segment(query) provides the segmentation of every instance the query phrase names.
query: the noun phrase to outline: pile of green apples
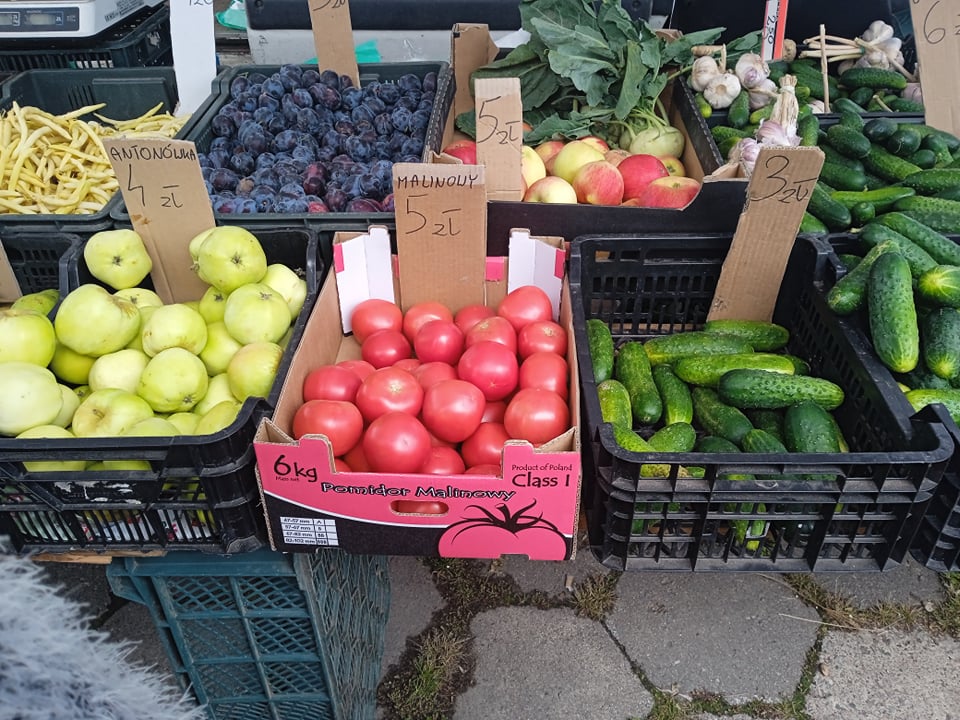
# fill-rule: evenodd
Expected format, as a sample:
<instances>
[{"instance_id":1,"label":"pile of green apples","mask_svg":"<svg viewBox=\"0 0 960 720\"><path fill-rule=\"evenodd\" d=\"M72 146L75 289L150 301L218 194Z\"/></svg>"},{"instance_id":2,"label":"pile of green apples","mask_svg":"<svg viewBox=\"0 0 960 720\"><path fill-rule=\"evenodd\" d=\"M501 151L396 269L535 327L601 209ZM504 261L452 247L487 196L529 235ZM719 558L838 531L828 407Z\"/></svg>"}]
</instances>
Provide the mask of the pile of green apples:
<instances>
[{"instance_id":1,"label":"pile of green apples","mask_svg":"<svg viewBox=\"0 0 960 720\"><path fill-rule=\"evenodd\" d=\"M222 226L206 230L191 240L189 248L194 272L209 287L197 301L166 303L153 291L139 286L154 268L141 238L134 230L108 230L93 235L84 246L83 257L90 274L100 282L80 285L61 299L57 291L49 290L24 296L0 312L0 436L23 438L53 438L121 436L153 437L212 434L233 424L245 399L270 394L285 347L307 295L307 283L296 271L282 264L269 264L257 236L240 227ZM32 463L28 470L84 470L86 461ZM104 461L103 469L149 469L144 461Z\"/></svg>"}]
</instances>

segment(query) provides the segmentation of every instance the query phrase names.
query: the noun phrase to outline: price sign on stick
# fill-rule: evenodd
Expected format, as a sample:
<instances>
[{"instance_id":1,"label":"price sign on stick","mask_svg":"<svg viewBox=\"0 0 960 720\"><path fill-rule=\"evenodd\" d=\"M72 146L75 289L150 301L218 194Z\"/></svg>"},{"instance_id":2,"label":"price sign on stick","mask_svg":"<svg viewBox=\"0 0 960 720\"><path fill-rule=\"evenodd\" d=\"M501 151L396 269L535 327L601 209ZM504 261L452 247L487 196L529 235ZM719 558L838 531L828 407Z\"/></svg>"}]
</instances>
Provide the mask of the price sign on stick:
<instances>
[{"instance_id":1,"label":"price sign on stick","mask_svg":"<svg viewBox=\"0 0 960 720\"><path fill-rule=\"evenodd\" d=\"M11 303L20 297L22 293L18 281L4 249L0 242L0 304L7 303Z\"/></svg>"},{"instance_id":2,"label":"price sign on stick","mask_svg":"<svg viewBox=\"0 0 960 720\"><path fill-rule=\"evenodd\" d=\"M956 134L960 133L960 47L960 4L955 0L911 0L910 7L921 80L924 90L923 97L926 123L942 130Z\"/></svg>"},{"instance_id":3,"label":"price sign on stick","mask_svg":"<svg viewBox=\"0 0 960 720\"><path fill-rule=\"evenodd\" d=\"M207 286L190 270L192 263L188 249L189 241L202 231L215 226L213 212L201 172L194 143L190 141L165 139L118 139L105 138L103 142L118 181L125 204L135 230L141 235L153 262L152 276L156 291L165 302L178 302L199 299Z\"/></svg>"},{"instance_id":4,"label":"price sign on stick","mask_svg":"<svg viewBox=\"0 0 960 720\"><path fill-rule=\"evenodd\" d=\"M721 273L708 319L740 319L771 320L783 274L803 216L816 183L824 160L823 152L815 147L778 147L761 150L747 188L747 200Z\"/></svg>"},{"instance_id":5,"label":"price sign on stick","mask_svg":"<svg viewBox=\"0 0 960 720\"><path fill-rule=\"evenodd\" d=\"M788 0L767 0L765 10L765 16L761 42L761 56L765 61L780 59L783 54L783 43L785 34Z\"/></svg>"},{"instance_id":6,"label":"price sign on stick","mask_svg":"<svg viewBox=\"0 0 960 720\"><path fill-rule=\"evenodd\" d=\"M486 259L486 199L484 166L476 165L400 163L393 166L393 183L396 211L396 228L401 300L404 310L418 302L429 300L439 301L455 311L466 305L483 302ZM453 279L445 296L438 296L438 287L404 280L404 267L422 267L426 265L438 268L448 278Z\"/></svg>"},{"instance_id":7,"label":"price sign on stick","mask_svg":"<svg viewBox=\"0 0 960 720\"><path fill-rule=\"evenodd\" d=\"M516 201L522 200L521 158L523 133L520 83L518 78L492 78L475 80L475 110L477 134L477 151L478 163L486 167L487 191L489 199L495 200Z\"/></svg>"},{"instance_id":8,"label":"price sign on stick","mask_svg":"<svg viewBox=\"0 0 960 720\"><path fill-rule=\"evenodd\" d=\"M179 100L177 114L191 114L211 95L211 83L217 74L216 61L213 0L180 0L170 3L170 33Z\"/></svg>"},{"instance_id":9,"label":"price sign on stick","mask_svg":"<svg viewBox=\"0 0 960 720\"><path fill-rule=\"evenodd\" d=\"M309 0L310 17L319 70L331 69L342 75L347 75L352 79L354 86L359 86L359 75L353 37L353 32L348 0Z\"/></svg>"}]
</instances>

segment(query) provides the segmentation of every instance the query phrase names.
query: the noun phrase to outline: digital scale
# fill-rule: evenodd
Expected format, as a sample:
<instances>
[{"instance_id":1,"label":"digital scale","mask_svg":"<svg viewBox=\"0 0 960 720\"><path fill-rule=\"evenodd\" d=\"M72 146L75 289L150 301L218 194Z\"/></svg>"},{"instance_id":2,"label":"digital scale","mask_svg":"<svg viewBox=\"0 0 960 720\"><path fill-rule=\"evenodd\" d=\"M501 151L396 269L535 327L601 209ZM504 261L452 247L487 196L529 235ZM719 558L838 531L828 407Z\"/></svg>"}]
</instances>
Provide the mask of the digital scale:
<instances>
[{"instance_id":1,"label":"digital scale","mask_svg":"<svg viewBox=\"0 0 960 720\"><path fill-rule=\"evenodd\" d=\"M0 38L18 39L69 38L83 38L97 35L142 9L161 5L165 0L75 0L69 3L58 0L0 0Z\"/></svg>"}]
</instances>

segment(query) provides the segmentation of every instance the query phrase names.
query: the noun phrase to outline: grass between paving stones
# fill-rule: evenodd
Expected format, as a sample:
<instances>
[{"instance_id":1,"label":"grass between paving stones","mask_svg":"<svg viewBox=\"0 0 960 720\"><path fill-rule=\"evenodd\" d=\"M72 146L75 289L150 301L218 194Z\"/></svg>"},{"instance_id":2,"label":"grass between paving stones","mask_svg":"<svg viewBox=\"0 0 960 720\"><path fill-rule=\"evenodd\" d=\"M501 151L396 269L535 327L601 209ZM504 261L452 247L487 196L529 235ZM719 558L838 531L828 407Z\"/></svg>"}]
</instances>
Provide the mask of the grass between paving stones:
<instances>
[{"instance_id":1,"label":"grass between paving stones","mask_svg":"<svg viewBox=\"0 0 960 720\"><path fill-rule=\"evenodd\" d=\"M408 646L396 665L382 681L378 690L378 703L384 711L385 720L440 720L451 716L457 698L472 682L475 663L472 653L471 621L480 612L507 606L547 609L569 607L581 615L596 620L603 618L613 608L617 574L587 577L567 594L550 595L542 591L522 592L512 578L500 572L501 562L431 558L422 560L432 573L435 584L444 601L444 606L436 613L427 629L408 641Z\"/></svg>"}]
</instances>

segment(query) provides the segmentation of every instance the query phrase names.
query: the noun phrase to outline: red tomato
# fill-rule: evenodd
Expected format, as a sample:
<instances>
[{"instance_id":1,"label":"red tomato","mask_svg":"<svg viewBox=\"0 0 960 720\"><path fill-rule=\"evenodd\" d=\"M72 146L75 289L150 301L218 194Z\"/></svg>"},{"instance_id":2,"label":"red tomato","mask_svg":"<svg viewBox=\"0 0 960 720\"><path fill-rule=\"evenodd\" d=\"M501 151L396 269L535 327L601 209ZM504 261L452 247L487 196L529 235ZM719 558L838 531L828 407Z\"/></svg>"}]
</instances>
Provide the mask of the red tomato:
<instances>
[{"instance_id":1,"label":"red tomato","mask_svg":"<svg viewBox=\"0 0 960 720\"><path fill-rule=\"evenodd\" d=\"M390 329L376 331L368 336L361 346L361 354L363 359L378 369L391 366L398 361L406 358L410 358L412 354L412 347L403 334L399 331Z\"/></svg>"},{"instance_id":2,"label":"red tomato","mask_svg":"<svg viewBox=\"0 0 960 720\"><path fill-rule=\"evenodd\" d=\"M362 440L364 453L374 472L417 473L430 455L430 440L428 431L417 418L404 412L389 412L375 419L364 434Z\"/></svg>"},{"instance_id":3,"label":"red tomato","mask_svg":"<svg viewBox=\"0 0 960 720\"><path fill-rule=\"evenodd\" d=\"M455 443L461 442L474 433L480 423L485 405L485 400L482 392L477 386L464 380L454 379L437 382L425 391L421 413L422 421L429 431L442 440Z\"/></svg>"},{"instance_id":4,"label":"red tomato","mask_svg":"<svg viewBox=\"0 0 960 720\"><path fill-rule=\"evenodd\" d=\"M463 474L496 476L500 476L501 469L499 465L489 464L483 464L470 467L467 468Z\"/></svg>"},{"instance_id":5,"label":"red tomato","mask_svg":"<svg viewBox=\"0 0 960 720\"><path fill-rule=\"evenodd\" d=\"M444 447L455 448L457 443L450 442L437 437L432 433L430 433L431 443L432 447Z\"/></svg>"},{"instance_id":6,"label":"red tomato","mask_svg":"<svg viewBox=\"0 0 960 720\"><path fill-rule=\"evenodd\" d=\"M340 458L334 458L334 468L335 472L339 473L348 472L352 472L352 470L348 464L344 460Z\"/></svg>"},{"instance_id":7,"label":"red tomato","mask_svg":"<svg viewBox=\"0 0 960 720\"><path fill-rule=\"evenodd\" d=\"M404 412L411 415L417 415L421 409L424 391L412 374L399 368L388 367L377 370L365 379L358 390L355 402L364 420L368 423L388 412Z\"/></svg>"},{"instance_id":8,"label":"red tomato","mask_svg":"<svg viewBox=\"0 0 960 720\"><path fill-rule=\"evenodd\" d=\"M399 368L415 374L416 369L422 364L419 359L410 357L412 358L406 358L399 360L391 366Z\"/></svg>"},{"instance_id":9,"label":"red tomato","mask_svg":"<svg viewBox=\"0 0 960 720\"><path fill-rule=\"evenodd\" d=\"M352 360L346 360L338 362L336 366L348 369L358 375L361 381L376 369L369 363L363 360L357 359Z\"/></svg>"},{"instance_id":10,"label":"red tomato","mask_svg":"<svg viewBox=\"0 0 960 720\"><path fill-rule=\"evenodd\" d=\"M522 360L535 352L552 352L565 357L567 353L567 334L563 327L551 320L544 320L530 323L524 326L518 334L518 353Z\"/></svg>"},{"instance_id":11,"label":"red tomato","mask_svg":"<svg viewBox=\"0 0 960 720\"><path fill-rule=\"evenodd\" d=\"M478 321L495 316L495 312L487 306L482 304L473 304L462 308L455 314L454 321L465 335Z\"/></svg>"},{"instance_id":12,"label":"red tomato","mask_svg":"<svg viewBox=\"0 0 960 720\"><path fill-rule=\"evenodd\" d=\"M534 285L525 285L517 288L507 294L501 302L497 310L497 315L506 318L518 333L526 325L532 322L547 320L552 320L553 316L552 304L548 295L541 289Z\"/></svg>"},{"instance_id":13,"label":"red tomato","mask_svg":"<svg viewBox=\"0 0 960 720\"><path fill-rule=\"evenodd\" d=\"M516 332L511 324L506 319L494 316L479 321L465 334L465 347L469 348L480 342L490 341L499 343L507 347L514 353L517 349L517 341Z\"/></svg>"},{"instance_id":14,"label":"red tomato","mask_svg":"<svg viewBox=\"0 0 960 720\"><path fill-rule=\"evenodd\" d=\"M349 466L353 472L369 472L371 468L363 452L362 442L358 442L349 452L344 455L343 459Z\"/></svg>"},{"instance_id":15,"label":"red tomato","mask_svg":"<svg viewBox=\"0 0 960 720\"><path fill-rule=\"evenodd\" d=\"M324 365L309 372L304 381L303 388L303 397L305 401L317 399L336 400L352 402L361 383L361 378L354 372L346 368L333 365Z\"/></svg>"},{"instance_id":16,"label":"red tomato","mask_svg":"<svg viewBox=\"0 0 960 720\"><path fill-rule=\"evenodd\" d=\"M422 325L432 320L442 320L453 321L453 313L442 303L431 301L426 301L417 303L410 307L403 316L403 322L402 329L408 340L413 343L417 333Z\"/></svg>"},{"instance_id":17,"label":"red tomato","mask_svg":"<svg viewBox=\"0 0 960 720\"><path fill-rule=\"evenodd\" d=\"M490 464L501 465L501 454L505 443L510 437L501 423L493 422L483 422L471 436L464 441L461 447L461 453L467 466Z\"/></svg>"},{"instance_id":18,"label":"red tomato","mask_svg":"<svg viewBox=\"0 0 960 720\"><path fill-rule=\"evenodd\" d=\"M363 419L357 407L348 402L328 400L309 400L299 407L294 416L292 426L294 438L298 439L305 435L325 435L330 442L334 456L344 455L357 444L363 431Z\"/></svg>"},{"instance_id":19,"label":"red tomato","mask_svg":"<svg viewBox=\"0 0 960 720\"><path fill-rule=\"evenodd\" d=\"M423 362L441 361L452 365L457 362L464 349L464 334L452 321L438 320L432 320L421 325L414 339L414 349L417 357Z\"/></svg>"},{"instance_id":20,"label":"red tomato","mask_svg":"<svg viewBox=\"0 0 960 720\"><path fill-rule=\"evenodd\" d=\"M502 423L507 404L504 400L489 402L487 402L481 421L482 422L495 422Z\"/></svg>"},{"instance_id":21,"label":"red tomato","mask_svg":"<svg viewBox=\"0 0 960 720\"><path fill-rule=\"evenodd\" d=\"M442 362L430 362L423 363L415 369L413 373L425 390L433 384L441 380L457 378L456 370L452 365Z\"/></svg>"},{"instance_id":22,"label":"red tomato","mask_svg":"<svg viewBox=\"0 0 960 720\"><path fill-rule=\"evenodd\" d=\"M565 401L569 393L569 375L568 364L564 357L551 352L534 352L520 364L518 384L518 388L540 388L558 393Z\"/></svg>"},{"instance_id":23,"label":"red tomato","mask_svg":"<svg viewBox=\"0 0 960 720\"><path fill-rule=\"evenodd\" d=\"M394 512L408 514L419 514L440 515L445 514L448 510L448 506L442 502L425 501L403 500L396 500L391 502L391 508Z\"/></svg>"},{"instance_id":24,"label":"red tomato","mask_svg":"<svg viewBox=\"0 0 960 720\"><path fill-rule=\"evenodd\" d=\"M556 393L538 388L528 388L518 391L507 407L504 419L505 429L512 438L525 440L536 446L554 438L569 429L570 418L569 409L565 400Z\"/></svg>"},{"instance_id":25,"label":"red tomato","mask_svg":"<svg viewBox=\"0 0 960 720\"><path fill-rule=\"evenodd\" d=\"M351 316L351 324L354 336L361 344L375 331L385 329L402 330L403 316L401 309L395 303L380 299L371 298L360 303L355 307Z\"/></svg>"},{"instance_id":26,"label":"red tomato","mask_svg":"<svg viewBox=\"0 0 960 720\"><path fill-rule=\"evenodd\" d=\"M458 452L454 448L442 447L432 447L429 455L424 465L420 468L419 472L424 474L443 475L460 475L464 473L465 465L463 460Z\"/></svg>"},{"instance_id":27,"label":"red tomato","mask_svg":"<svg viewBox=\"0 0 960 720\"><path fill-rule=\"evenodd\" d=\"M518 364L516 355L504 345L489 341L484 341L470 347L463 353L457 367L458 376L480 388L485 398L489 401L501 400L511 393L517 386L518 378Z\"/></svg>"}]
</instances>

